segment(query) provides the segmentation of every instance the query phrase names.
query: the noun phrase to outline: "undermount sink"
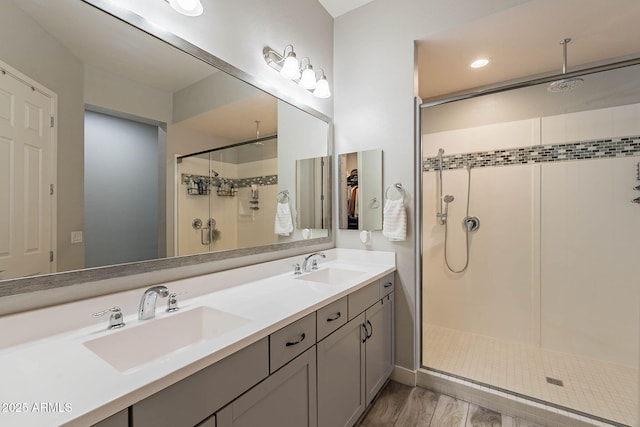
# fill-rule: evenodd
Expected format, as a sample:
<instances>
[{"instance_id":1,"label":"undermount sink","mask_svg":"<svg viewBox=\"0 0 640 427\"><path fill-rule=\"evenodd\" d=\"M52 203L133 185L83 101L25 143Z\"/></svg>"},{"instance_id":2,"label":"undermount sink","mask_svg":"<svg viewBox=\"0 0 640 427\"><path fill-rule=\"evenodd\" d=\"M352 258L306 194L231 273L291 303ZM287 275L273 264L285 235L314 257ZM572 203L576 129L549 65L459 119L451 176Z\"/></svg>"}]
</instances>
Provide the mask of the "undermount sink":
<instances>
[{"instance_id":1,"label":"undermount sink","mask_svg":"<svg viewBox=\"0 0 640 427\"><path fill-rule=\"evenodd\" d=\"M142 325L129 328L125 327L110 334L84 343L87 348L122 373L144 364L170 355L192 345L211 339L247 324L251 320L207 307L200 307L195 309L172 314L162 318L145 321Z\"/></svg>"},{"instance_id":2,"label":"undermount sink","mask_svg":"<svg viewBox=\"0 0 640 427\"><path fill-rule=\"evenodd\" d=\"M341 284L352 280L366 273L358 271L335 268L326 268L296 277L297 279L322 283L329 284Z\"/></svg>"}]
</instances>

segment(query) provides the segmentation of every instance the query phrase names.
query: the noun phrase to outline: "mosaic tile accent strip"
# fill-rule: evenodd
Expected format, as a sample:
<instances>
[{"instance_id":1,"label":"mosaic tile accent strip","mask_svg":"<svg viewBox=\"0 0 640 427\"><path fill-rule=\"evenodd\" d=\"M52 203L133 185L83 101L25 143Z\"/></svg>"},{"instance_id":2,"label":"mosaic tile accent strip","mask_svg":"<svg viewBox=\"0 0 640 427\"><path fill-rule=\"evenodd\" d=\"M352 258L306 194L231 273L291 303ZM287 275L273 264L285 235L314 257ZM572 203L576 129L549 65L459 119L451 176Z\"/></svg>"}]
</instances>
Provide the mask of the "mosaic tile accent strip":
<instances>
[{"instance_id":1,"label":"mosaic tile accent strip","mask_svg":"<svg viewBox=\"0 0 640 427\"><path fill-rule=\"evenodd\" d=\"M625 137L579 142L537 146L469 153L463 153L443 157L443 170L464 168L470 164L473 168L544 163L564 161L635 156L640 156L640 136ZM439 170L440 166L438 157L428 157L423 160L423 172Z\"/></svg>"},{"instance_id":2,"label":"mosaic tile accent strip","mask_svg":"<svg viewBox=\"0 0 640 427\"><path fill-rule=\"evenodd\" d=\"M190 179L196 181L202 181L212 186L216 187L220 185L223 180L237 188L249 187L253 184L262 185L276 185L278 182L278 175L259 176L255 177L233 179L221 177L211 177L202 175L188 174L181 174L181 183L187 185Z\"/></svg>"}]
</instances>

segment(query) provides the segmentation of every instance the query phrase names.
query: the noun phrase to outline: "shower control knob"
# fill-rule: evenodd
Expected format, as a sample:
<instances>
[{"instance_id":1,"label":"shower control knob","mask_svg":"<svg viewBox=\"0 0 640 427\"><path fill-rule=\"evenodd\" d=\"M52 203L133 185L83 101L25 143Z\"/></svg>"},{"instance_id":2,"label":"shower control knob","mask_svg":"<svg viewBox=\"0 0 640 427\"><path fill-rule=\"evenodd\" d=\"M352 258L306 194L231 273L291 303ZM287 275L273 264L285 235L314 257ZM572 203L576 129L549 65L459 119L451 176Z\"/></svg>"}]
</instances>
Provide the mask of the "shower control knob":
<instances>
[{"instance_id":1,"label":"shower control knob","mask_svg":"<svg viewBox=\"0 0 640 427\"><path fill-rule=\"evenodd\" d=\"M466 228L469 232L473 232L478 230L480 226L480 221L477 217L473 216L468 216L463 219L463 228Z\"/></svg>"}]
</instances>

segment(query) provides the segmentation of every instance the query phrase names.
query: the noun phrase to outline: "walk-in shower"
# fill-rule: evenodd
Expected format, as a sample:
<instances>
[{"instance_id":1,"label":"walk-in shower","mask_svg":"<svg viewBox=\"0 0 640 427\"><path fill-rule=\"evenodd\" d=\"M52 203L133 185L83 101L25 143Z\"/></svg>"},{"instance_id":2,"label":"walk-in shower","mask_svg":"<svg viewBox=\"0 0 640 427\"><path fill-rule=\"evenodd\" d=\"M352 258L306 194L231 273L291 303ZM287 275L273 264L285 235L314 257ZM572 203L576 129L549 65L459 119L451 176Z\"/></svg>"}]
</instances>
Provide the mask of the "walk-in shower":
<instances>
[{"instance_id":1,"label":"walk-in shower","mask_svg":"<svg viewBox=\"0 0 640 427\"><path fill-rule=\"evenodd\" d=\"M444 259L446 267L450 272L458 274L463 272L468 268L470 253L470 244L469 233L479 230L480 222L477 217L469 215L469 211L471 190L471 163L467 164L467 172L468 176L467 187L466 210L466 214L462 221L462 225L465 236L465 261L463 267L459 269L452 268L448 258L448 247L449 223L448 219L449 213L449 206L456 198L452 195L443 195L443 163L444 149L439 147L438 154L439 194L440 208L436 216L439 220L440 224L444 226L445 230L444 241Z\"/></svg>"},{"instance_id":2,"label":"walk-in shower","mask_svg":"<svg viewBox=\"0 0 640 427\"><path fill-rule=\"evenodd\" d=\"M640 209L634 201L638 196L640 152L640 60L590 72L588 76L571 73L566 76L583 78L589 83L560 95L547 91L550 82L564 78L559 75L513 87L424 103L421 110L423 166L422 187L421 309L422 361L425 384L435 384L464 400L483 399L485 408L493 399L508 412L526 406L520 416L536 412L540 425L592 425L639 426L640 294L636 279L640 273L635 249L640 239ZM468 225L469 209L482 220L482 228L475 234Z\"/></svg>"}]
</instances>

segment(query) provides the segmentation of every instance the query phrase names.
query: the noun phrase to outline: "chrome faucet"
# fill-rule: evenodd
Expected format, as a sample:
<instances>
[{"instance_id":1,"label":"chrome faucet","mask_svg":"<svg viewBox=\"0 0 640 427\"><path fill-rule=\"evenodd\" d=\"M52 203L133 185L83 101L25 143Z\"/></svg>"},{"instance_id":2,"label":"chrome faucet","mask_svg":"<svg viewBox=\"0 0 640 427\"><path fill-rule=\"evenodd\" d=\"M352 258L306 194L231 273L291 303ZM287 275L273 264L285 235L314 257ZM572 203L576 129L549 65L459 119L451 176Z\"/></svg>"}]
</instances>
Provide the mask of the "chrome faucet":
<instances>
[{"instance_id":1,"label":"chrome faucet","mask_svg":"<svg viewBox=\"0 0 640 427\"><path fill-rule=\"evenodd\" d=\"M138 320L144 320L151 319L155 317L156 302L158 295L165 297L169 296L169 291L167 287L162 285L158 286L154 286L146 290L143 295L140 302L138 316Z\"/></svg>"},{"instance_id":2,"label":"chrome faucet","mask_svg":"<svg viewBox=\"0 0 640 427\"><path fill-rule=\"evenodd\" d=\"M308 272L312 270L310 269L314 269L314 270L318 268L317 264L317 260L313 258L317 256L318 256L322 258L326 258L326 255L322 252L315 252L305 257L302 266L302 271L304 272ZM312 266L313 267L309 267L309 261L313 259Z\"/></svg>"}]
</instances>

